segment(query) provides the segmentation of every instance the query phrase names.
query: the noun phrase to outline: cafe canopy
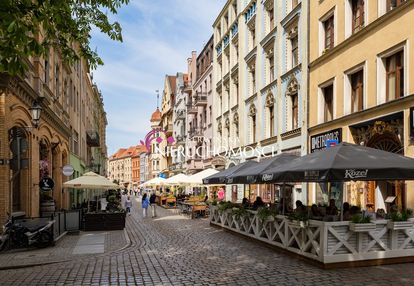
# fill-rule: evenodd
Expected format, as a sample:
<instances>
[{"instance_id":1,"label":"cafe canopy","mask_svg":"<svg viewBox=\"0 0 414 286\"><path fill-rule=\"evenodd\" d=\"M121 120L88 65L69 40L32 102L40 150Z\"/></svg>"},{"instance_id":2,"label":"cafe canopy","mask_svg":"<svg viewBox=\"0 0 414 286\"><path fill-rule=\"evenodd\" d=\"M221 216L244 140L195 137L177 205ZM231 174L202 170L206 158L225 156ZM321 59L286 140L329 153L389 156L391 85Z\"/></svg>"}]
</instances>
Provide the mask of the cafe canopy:
<instances>
[{"instance_id":1,"label":"cafe canopy","mask_svg":"<svg viewBox=\"0 0 414 286\"><path fill-rule=\"evenodd\" d=\"M228 177L233 174L239 171L241 171L250 167L254 166L258 164L258 162L254 161L247 161L237 165L236 165L224 170L210 176L204 179L203 178L203 183L206 184L225 184Z\"/></svg>"},{"instance_id":2,"label":"cafe canopy","mask_svg":"<svg viewBox=\"0 0 414 286\"><path fill-rule=\"evenodd\" d=\"M84 189L116 189L120 187L117 184L113 183L109 180L108 179L93 172L88 172L83 175L79 177L72 180L68 181L63 184L63 187L67 188Z\"/></svg>"},{"instance_id":3,"label":"cafe canopy","mask_svg":"<svg viewBox=\"0 0 414 286\"><path fill-rule=\"evenodd\" d=\"M190 182L189 180L189 176L188 176L184 174L180 173L180 174L175 175L165 180L164 183L166 185L175 186L184 185Z\"/></svg>"},{"instance_id":4,"label":"cafe canopy","mask_svg":"<svg viewBox=\"0 0 414 286\"><path fill-rule=\"evenodd\" d=\"M344 142L335 146L313 153L300 157L290 162L264 171L261 176L261 180L265 183L278 182L332 182L355 181L374 181L397 180L414 180L414 159L397 154L359 145Z\"/></svg>"},{"instance_id":5,"label":"cafe canopy","mask_svg":"<svg viewBox=\"0 0 414 286\"><path fill-rule=\"evenodd\" d=\"M282 153L272 157L263 159L261 162L247 166L247 168L241 168L237 170L231 174L227 177L227 184L248 184L263 183L264 181L262 175L265 171L274 167L278 166L282 166L287 163L293 160L298 158L298 156L292 154L286 153Z\"/></svg>"}]
</instances>

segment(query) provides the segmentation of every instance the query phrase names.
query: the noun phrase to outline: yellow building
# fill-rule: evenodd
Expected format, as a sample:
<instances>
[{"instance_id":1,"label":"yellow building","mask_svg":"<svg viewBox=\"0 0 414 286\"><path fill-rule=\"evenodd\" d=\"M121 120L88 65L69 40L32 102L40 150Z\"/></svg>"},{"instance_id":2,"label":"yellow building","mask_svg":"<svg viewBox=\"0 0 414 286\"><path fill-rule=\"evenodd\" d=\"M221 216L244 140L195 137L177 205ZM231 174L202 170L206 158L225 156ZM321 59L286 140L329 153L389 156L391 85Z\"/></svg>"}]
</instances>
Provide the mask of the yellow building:
<instances>
[{"instance_id":1,"label":"yellow building","mask_svg":"<svg viewBox=\"0 0 414 286\"><path fill-rule=\"evenodd\" d=\"M414 34L410 28L414 18L414 1L394 0L377 0L373 1L355 0L310 1L310 52L309 107L309 152L324 148L327 139L354 143L414 157L414 150L412 142L414 128L411 109L414 105L414 73L413 48ZM414 186L410 183L394 182L360 182L348 183L343 186L344 198L352 204L360 206L364 209L375 208L389 208L390 204L384 204L384 199L396 196L394 203L401 207L414 207L414 194L411 190ZM328 196L337 197L341 196L342 185L331 185L332 193L328 195L328 186L314 185L311 189L309 200L319 202L328 200Z\"/></svg>"}]
</instances>

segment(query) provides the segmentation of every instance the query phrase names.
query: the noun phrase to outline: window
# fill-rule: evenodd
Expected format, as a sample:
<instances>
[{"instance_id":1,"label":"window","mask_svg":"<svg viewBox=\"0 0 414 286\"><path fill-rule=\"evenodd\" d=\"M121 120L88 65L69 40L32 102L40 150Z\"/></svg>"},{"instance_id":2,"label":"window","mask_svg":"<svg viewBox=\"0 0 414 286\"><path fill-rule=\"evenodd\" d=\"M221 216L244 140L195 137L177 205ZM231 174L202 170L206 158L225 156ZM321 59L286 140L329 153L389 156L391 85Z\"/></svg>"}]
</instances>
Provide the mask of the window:
<instances>
[{"instance_id":1,"label":"window","mask_svg":"<svg viewBox=\"0 0 414 286\"><path fill-rule=\"evenodd\" d=\"M352 0L352 29L353 33L355 33L362 29L364 26L364 1L366 0Z\"/></svg>"},{"instance_id":2,"label":"window","mask_svg":"<svg viewBox=\"0 0 414 286\"><path fill-rule=\"evenodd\" d=\"M60 86L59 79L60 71L59 66L57 63L55 66L55 96L58 98L60 96L59 92Z\"/></svg>"},{"instance_id":3,"label":"window","mask_svg":"<svg viewBox=\"0 0 414 286\"><path fill-rule=\"evenodd\" d=\"M291 95L291 105L292 123L292 129L297 129L298 127L298 94L296 93Z\"/></svg>"},{"instance_id":4,"label":"window","mask_svg":"<svg viewBox=\"0 0 414 286\"><path fill-rule=\"evenodd\" d=\"M269 32L272 31L275 26L274 15L274 11L273 7L268 11L269 21Z\"/></svg>"},{"instance_id":5,"label":"window","mask_svg":"<svg viewBox=\"0 0 414 286\"><path fill-rule=\"evenodd\" d=\"M49 81L49 61L47 60L45 60L44 67L44 73L45 83L47 84Z\"/></svg>"},{"instance_id":6,"label":"window","mask_svg":"<svg viewBox=\"0 0 414 286\"><path fill-rule=\"evenodd\" d=\"M298 64L298 36L297 34L290 40L291 42L291 51L292 63L292 68L297 66Z\"/></svg>"},{"instance_id":7,"label":"window","mask_svg":"<svg viewBox=\"0 0 414 286\"><path fill-rule=\"evenodd\" d=\"M386 100L388 101L396 99L402 97L404 94L404 60L403 51L401 51L385 59L386 71Z\"/></svg>"},{"instance_id":8,"label":"window","mask_svg":"<svg viewBox=\"0 0 414 286\"><path fill-rule=\"evenodd\" d=\"M333 15L323 22L323 23L325 34L325 49L329 49L334 47L334 15Z\"/></svg>"},{"instance_id":9,"label":"window","mask_svg":"<svg viewBox=\"0 0 414 286\"><path fill-rule=\"evenodd\" d=\"M255 94L256 92L256 80L255 75L255 71L254 68L251 72L252 84L252 94Z\"/></svg>"},{"instance_id":10,"label":"window","mask_svg":"<svg viewBox=\"0 0 414 286\"><path fill-rule=\"evenodd\" d=\"M212 106L209 106L209 122L211 125L212 121Z\"/></svg>"},{"instance_id":11,"label":"window","mask_svg":"<svg viewBox=\"0 0 414 286\"><path fill-rule=\"evenodd\" d=\"M333 85L330 85L324 88L323 87L324 105L324 122L328 122L332 120L333 118Z\"/></svg>"},{"instance_id":12,"label":"window","mask_svg":"<svg viewBox=\"0 0 414 286\"><path fill-rule=\"evenodd\" d=\"M357 112L363 110L363 88L364 90L363 81L363 70L360 70L350 76L351 84L351 112Z\"/></svg>"},{"instance_id":13,"label":"window","mask_svg":"<svg viewBox=\"0 0 414 286\"><path fill-rule=\"evenodd\" d=\"M238 105L239 103L239 86L237 81L235 84L236 103Z\"/></svg>"},{"instance_id":14,"label":"window","mask_svg":"<svg viewBox=\"0 0 414 286\"><path fill-rule=\"evenodd\" d=\"M407 1L405 0L387 0L387 12L392 10L399 6L405 2Z\"/></svg>"},{"instance_id":15,"label":"window","mask_svg":"<svg viewBox=\"0 0 414 286\"><path fill-rule=\"evenodd\" d=\"M269 106L269 127L270 131L269 133L270 137L273 137L274 135L274 106Z\"/></svg>"},{"instance_id":16,"label":"window","mask_svg":"<svg viewBox=\"0 0 414 286\"><path fill-rule=\"evenodd\" d=\"M252 44L251 48L252 50L255 46L256 37L255 36L255 29L254 27L251 31L251 40Z\"/></svg>"},{"instance_id":17,"label":"window","mask_svg":"<svg viewBox=\"0 0 414 286\"><path fill-rule=\"evenodd\" d=\"M274 55L271 55L269 58L269 83L273 81L274 79Z\"/></svg>"},{"instance_id":18,"label":"window","mask_svg":"<svg viewBox=\"0 0 414 286\"><path fill-rule=\"evenodd\" d=\"M252 143L256 142L256 130L257 126L256 119L256 115L253 115L252 118Z\"/></svg>"}]
</instances>

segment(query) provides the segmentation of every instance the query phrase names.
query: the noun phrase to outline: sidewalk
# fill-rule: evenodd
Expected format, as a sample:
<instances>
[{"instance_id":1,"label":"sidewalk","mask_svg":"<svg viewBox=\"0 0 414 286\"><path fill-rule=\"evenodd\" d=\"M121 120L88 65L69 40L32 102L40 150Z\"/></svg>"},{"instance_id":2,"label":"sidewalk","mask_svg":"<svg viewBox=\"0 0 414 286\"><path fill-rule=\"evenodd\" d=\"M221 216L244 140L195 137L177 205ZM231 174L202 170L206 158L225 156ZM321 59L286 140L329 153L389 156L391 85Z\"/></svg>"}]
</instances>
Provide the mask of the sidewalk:
<instances>
[{"instance_id":1,"label":"sidewalk","mask_svg":"<svg viewBox=\"0 0 414 286\"><path fill-rule=\"evenodd\" d=\"M93 232L81 232L76 235L67 235L58 241L55 246L49 247L42 249L33 248L25 249L14 249L0 253L0 270L7 269L18 268L55 263L73 260L77 259L81 259L87 255L93 254L98 255L107 253L122 249L126 247L130 244L126 231L122 230L117 231Z\"/></svg>"}]
</instances>

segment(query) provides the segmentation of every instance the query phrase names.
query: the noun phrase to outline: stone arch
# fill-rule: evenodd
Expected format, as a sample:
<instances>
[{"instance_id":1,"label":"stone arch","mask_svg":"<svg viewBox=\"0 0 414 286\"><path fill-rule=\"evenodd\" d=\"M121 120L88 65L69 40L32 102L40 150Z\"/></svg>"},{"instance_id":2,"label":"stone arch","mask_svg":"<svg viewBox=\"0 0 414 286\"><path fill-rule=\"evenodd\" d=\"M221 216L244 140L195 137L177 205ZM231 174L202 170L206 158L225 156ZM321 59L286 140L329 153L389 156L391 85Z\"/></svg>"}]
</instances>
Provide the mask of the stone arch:
<instances>
[{"instance_id":1,"label":"stone arch","mask_svg":"<svg viewBox=\"0 0 414 286\"><path fill-rule=\"evenodd\" d=\"M251 104L249 108L249 113L247 114L251 117L255 116L257 112L257 110L254 104Z\"/></svg>"},{"instance_id":2,"label":"stone arch","mask_svg":"<svg viewBox=\"0 0 414 286\"><path fill-rule=\"evenodd\" d=\"M8 122L12 123L8 127L8 129L9 129L18 124L22 127L32 126L31 125L31 115L27 108L23 106L19 106L13 107L12 105L11 110L13 111L9 113L10 118L9 118Z\"/></svg>"},{"instance_id":3,"label":"stone arch","mask_svg":"<svg viewBox=\"0 0 414 286\"><path fill-rule=\"evenodd\" d=\"M266 96L266 102L265 106L267 107L274 106L275 99L273 94L269 89L269 91Z\"/></svg>"},{"instance_id":4,"label":"stone arch","mask_svg":"<svg viewBox=\"0 0 414 286\"><path fill-rule=\"evenodd\" d=\"M286 94L288 96L298 93L300 87L298 82L296 78L297 77L292 76L287 85Z\"/></svg>"}]
</instances>

